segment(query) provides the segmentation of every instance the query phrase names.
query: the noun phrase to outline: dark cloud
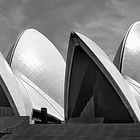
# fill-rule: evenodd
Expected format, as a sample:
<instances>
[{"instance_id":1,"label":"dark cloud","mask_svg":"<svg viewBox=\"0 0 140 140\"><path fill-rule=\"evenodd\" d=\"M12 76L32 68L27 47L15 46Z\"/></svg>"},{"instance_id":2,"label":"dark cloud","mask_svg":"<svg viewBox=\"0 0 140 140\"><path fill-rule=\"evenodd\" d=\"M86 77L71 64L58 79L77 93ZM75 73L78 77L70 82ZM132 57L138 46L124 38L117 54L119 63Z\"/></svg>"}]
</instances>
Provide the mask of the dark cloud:
<instances>
[{"instance_id":1,"label":"dark cloud","mask_svg":"<svg viewBox=\"0 0 140 140\"><path fill-rule=\"evenodd\" d=\"M138 1L136 0L132 1L128 0L109 0L111 1L106 1L105 8L104 10L100 10L99 12L91 11L89 12L92 13L96 12L96 15L86 17L86 20L83 22L76 23L76 30L88 36L92 39L96 41L107 54L113 58L114 55L119 46L119 45L129 26L136 21L140 20L140 11L139 7L135 7L135 9L132 8L134 8L134 4L132 4L133 2L138 4Z\"/></svg>"},{"instance_id":2,"label":"dark cloud","mask_svg":"<svg viewBox=\"0 0 140 140\"><path fill-rule=\"evenodd\" d=\"M129 26L132 23L140 19L140 11L138 6L137 6L140 2L139 0L80 0L76 0L78 1L72 0L4 0L0 6L0 48L5 56L15 41L20 32L25 29L30 28L35 28L48 37L54 44L63 56L65 59L66 55L68 42L70 31L76 30L86 35L97 42L107 53L111 58L115 53L121 40Z\"/></svg>"}]
</instances>

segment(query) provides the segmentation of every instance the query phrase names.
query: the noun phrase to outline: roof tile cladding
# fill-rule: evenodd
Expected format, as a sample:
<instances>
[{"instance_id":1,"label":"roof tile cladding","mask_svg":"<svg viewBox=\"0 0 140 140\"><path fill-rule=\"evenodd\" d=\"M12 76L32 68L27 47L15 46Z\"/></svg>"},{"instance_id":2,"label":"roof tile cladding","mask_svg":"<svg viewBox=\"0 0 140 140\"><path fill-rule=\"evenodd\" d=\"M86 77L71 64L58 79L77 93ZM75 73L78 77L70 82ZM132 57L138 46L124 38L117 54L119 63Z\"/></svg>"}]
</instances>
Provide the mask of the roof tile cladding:
<instances>
[{"instance_id":1,"label":"roof tile cladding","mask_svg":"<svg viewBox=\"0 0 140 140\"><path fill-rule=\"evenodd\" d=\"M137 81L138 82L140 82L140 76L139 72L140 64L140 22L135 22L137 23L132 24L128 30L119 48L117 53L116 54L114 61L114 63L119 70L123 75L128 76L133 79Z\"/></svg>"},{"instance_id":2,"label":"roof tile cladding","mask_svg":"<svg viewBox=\"0 0 140 140\"><path fill-rule=\"evenodd\" d=\"M36 109L38 109L42 107L46 107L48 108L48 103L50 104L50 108L53 107L55 111L54 112L58 111L57 112L62 115L55 116L62 120L64 119L64 86L65 66L65 62L60 54L55 47L46 37L36 30L34 29L28 29L23 32L20 36L15 44L12 48L7 57L7 61L8 61L10 66L16 77L18 76L17 80L19 81L19 77L22 84L26 89L26 90L30 95L31 90L23 81L23 76L27 79L29 79L25 82L27 82L29 86L31 82L33 84L38 88L37 92L35 90L33 91L39 94L37 95L41 97L40 98L44 103L44 98L46 101L46 105L44 104L43 106L39 106L38 102L34 103L32 103L34 97L29 95L31 99L30 101L32 105L32 107L36 107ZM48 114L49 113L52 113L52 110L48 109ZM27 97L26 99L24 98L26 103ZM51 115L55 115L55 113Z\"/></svg>"}]
</instances>

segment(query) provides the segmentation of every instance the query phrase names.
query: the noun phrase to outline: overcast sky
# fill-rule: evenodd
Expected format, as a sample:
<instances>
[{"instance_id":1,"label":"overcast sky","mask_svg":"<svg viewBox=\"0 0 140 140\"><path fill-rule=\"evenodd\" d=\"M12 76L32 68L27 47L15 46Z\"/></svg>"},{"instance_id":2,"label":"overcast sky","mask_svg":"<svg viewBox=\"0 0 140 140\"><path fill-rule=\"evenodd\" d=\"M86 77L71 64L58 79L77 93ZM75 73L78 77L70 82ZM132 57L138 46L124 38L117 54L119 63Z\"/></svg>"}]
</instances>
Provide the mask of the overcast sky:
<instances>
[{"instance_id":1,"label":"overcast sky","mask_svg":"<svg viewBox=\"0 0 140 140\"><path fill-rule=\"evenodd\" d=\"M71 31L77 31L87 36L96 42L110 57L112 59L125 33L130 25L134 22L140 20L140 0L0 0L0 48L4 56L6 56L8 52L16 40L18 36L24 29L31 28L35 28L46 36L50 39L60 52L65 59L68 45L69 35Z\"/></svg>"}]
</instances>

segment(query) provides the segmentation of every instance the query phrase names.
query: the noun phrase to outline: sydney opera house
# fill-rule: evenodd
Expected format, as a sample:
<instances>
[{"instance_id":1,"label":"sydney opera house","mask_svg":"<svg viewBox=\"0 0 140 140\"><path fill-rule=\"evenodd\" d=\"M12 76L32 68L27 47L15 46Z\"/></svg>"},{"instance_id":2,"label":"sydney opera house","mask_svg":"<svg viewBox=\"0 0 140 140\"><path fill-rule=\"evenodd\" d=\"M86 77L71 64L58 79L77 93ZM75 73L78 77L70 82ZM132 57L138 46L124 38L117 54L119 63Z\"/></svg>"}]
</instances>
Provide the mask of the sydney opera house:
<instances>
[{"instance_id":1,"label":"sydney opera house","mask_svg":"<svg viewBox=\"0 0 140 140\"><path fill-rule=\"evenodd\" d=\"M21 117L28 117L28 126L37 126L38 123L43 125L44 123L48 125L51 124L68 125L73 124L105 124L140 124L140 70L139 72L140 64L140 22L137 22L131 25L123 39L115 56L113 62L110 59L100 47L92 40L78 32L72 32L70 35L66 63L54 45L43 35L35 29L28 29L22 32L5 59L1 53L0 55L0 118ZM11 126L10 130L13 132ZM1 133L6 132L2 130Z\"/></svg>"}]
</instances>

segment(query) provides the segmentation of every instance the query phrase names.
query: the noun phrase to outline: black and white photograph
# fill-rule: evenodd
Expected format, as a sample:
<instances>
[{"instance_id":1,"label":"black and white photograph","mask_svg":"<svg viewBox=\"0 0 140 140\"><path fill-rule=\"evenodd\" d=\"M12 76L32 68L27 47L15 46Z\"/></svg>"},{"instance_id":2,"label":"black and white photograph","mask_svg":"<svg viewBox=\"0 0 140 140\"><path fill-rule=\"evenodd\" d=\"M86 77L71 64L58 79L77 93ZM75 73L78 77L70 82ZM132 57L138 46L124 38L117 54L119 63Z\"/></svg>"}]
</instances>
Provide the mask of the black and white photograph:
<instances>
[{"instance_id":1,"label":"black and white photograph","mask_svg":"<svg viewBox=\"0 0 140 140\"><path fill-rule=\"evenodd\" d=\"M0 0L0 139L3 140L140 140L140 0Z\"/></svg>"}]
</instances>

